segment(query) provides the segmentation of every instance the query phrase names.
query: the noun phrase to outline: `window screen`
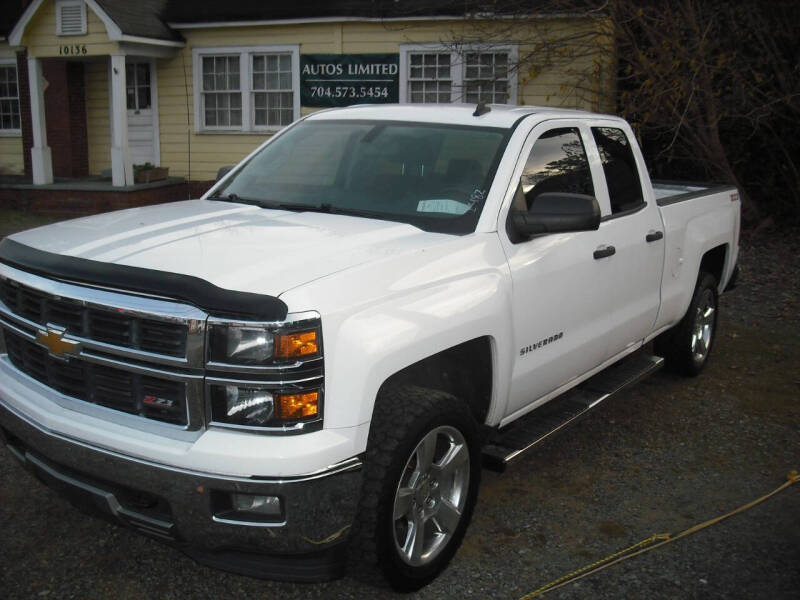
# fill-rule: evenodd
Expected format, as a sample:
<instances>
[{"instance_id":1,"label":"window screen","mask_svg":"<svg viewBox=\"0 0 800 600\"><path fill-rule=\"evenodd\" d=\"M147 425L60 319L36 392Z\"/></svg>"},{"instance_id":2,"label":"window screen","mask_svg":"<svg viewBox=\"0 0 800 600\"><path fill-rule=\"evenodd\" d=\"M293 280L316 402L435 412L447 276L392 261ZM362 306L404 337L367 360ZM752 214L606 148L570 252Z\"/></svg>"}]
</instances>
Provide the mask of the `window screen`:
<instances>
[{"instance_id":1,"label":"window screen","mask_svg":"<svg viewBox=\"0 0 800 600\"><path fill-rule=\"evenodd\" d=\"M548 131L541 135L534 145L526 163L522 176L522 186L528 208L532 205L538 195L547 192L567 192L594 196L595 194L588 162L578 128L560 128Z\"/></svg>"},{"instance_id":2,"label":"window screen","mask_svg":"<svg viewBox=\"0 0 800 600\"><path fill-rule=\"evenodd\" d=\"M615 128L598 127L591 129L600 154L607 183L609 194L612 214L622 212L636 208L644 203L639 174L631 146L624 132Z\"/></svg>"}]
</instances>

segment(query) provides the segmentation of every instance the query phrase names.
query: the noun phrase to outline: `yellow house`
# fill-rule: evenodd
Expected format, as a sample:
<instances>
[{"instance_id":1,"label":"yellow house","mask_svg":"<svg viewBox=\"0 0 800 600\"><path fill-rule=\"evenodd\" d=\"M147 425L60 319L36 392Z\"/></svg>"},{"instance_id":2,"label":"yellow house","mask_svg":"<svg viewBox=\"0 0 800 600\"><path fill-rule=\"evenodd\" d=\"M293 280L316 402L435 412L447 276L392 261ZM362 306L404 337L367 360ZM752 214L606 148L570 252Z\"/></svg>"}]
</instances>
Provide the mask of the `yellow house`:
<instances>
[{"instance_id":1,"label":"yellow house","mask_svg":"<svg viewBox=\"0 0 800 600\"><path fill-rule=\"evenodd\" d=\"M28 173L34 185L53 184L54 178L110 175L110 185L124 189L135 185L135 164L169 166L170 175L196 182L214 180L220 167L236 163L274 132L313 110L336 105L391 102L469 102L543 104L606 110L612 106L614 58L606 19L595 14L523 15L471 13L465 1L297 1L290 3L144 0L31 0L0 44L0 169L6 173Z\"/></svg>"}]
</instances>

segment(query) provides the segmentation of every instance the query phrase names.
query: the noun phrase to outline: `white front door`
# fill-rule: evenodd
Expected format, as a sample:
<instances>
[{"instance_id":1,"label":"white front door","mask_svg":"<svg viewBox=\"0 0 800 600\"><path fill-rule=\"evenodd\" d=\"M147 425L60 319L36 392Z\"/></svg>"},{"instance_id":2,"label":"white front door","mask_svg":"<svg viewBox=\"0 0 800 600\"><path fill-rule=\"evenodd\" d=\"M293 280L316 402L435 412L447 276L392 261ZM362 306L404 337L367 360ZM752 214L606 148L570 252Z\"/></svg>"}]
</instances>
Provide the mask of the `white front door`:
<instances>
[{"instance_id":1,"label":"white front door","mask_svg":"<svg viewBox=\"0 0 800 600\"><path fill-rule=\"evenodd\" d=\"M610 316L614 294L610 273L614 266L607 260L597 260L595 253L605 241L601 230L538 235L527 239L511 239L506 228L501 226L499 232L508 261L513 285L512 305L514 330L514 360L509 401L505 417L544 401L547 395L601 364L607 358L607 343L612 324ZM515 175L522 187L514 198L513 207L523 211L543 192L567 192L596 196L589 160L584 148L584 128L576 121L547 121L533 129L526 142Z\"/></svg>"},{"instance_id":2,"label":"white front door","mask_svg":"<svg viewBox=\"0 0 800 600\"><path fill-rule=\"evenodd\" d=\"M126 65L126 93L129 146L133 165L149 163L153 165L157 164L154 120L151 63L147 61L128 61Z\"/></svg>"}]
</instances>

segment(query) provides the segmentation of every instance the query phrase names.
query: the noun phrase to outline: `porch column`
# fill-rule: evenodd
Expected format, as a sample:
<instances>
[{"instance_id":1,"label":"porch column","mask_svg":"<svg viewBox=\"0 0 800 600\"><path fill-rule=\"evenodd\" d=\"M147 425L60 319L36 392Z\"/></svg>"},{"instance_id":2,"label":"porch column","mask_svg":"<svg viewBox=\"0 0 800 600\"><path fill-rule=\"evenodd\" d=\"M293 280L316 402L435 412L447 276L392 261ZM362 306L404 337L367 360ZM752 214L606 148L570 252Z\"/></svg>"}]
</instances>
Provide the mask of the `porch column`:
<instances>
[{"instance_id":1,"label":"porch column","mask_svg":"<svg viewBox=\"0 0 800 600\"><path fill-rule=\"evenodd\" d=\"M110 103L111 125L111 139L112 185L117 186L133 185L133 169L128 137L126 86L126 68L124 55L111 55L109 76L111 85Z\"/></svg>"},{"instance_id":2,"label":"porch column","mask_svg":"<svg viewBox=\"0 0 800 600\"><path fill-rule=\"evenodd\" d=\"M32 145L31 150L33 183L36 185L49 184L53 183L53 174L51 149L47 144L47 133L46 129L42 65L41 58L28 57L28 71L32 132Z\"/></svg>"}]
</instances>

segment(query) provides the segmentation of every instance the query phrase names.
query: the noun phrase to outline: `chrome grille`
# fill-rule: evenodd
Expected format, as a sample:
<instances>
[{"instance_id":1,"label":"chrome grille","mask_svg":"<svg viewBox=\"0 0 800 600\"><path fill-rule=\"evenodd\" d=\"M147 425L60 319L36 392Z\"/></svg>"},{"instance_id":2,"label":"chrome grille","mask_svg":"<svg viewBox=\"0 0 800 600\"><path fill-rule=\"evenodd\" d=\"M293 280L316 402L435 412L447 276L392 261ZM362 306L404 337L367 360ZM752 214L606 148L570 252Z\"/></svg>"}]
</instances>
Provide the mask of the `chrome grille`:
<instances>
[{"instance_id":1,"label":"chrome grille","mask_svg":"<svg viewBox=\"0 0 800 600\"><path fill-rule=\"evenodd\" d=\"M106 309L86 306L80 301L51 295L8 279L0 279L0 300L14 313L40 325L53 324L65 328L69 334L121 347L176 357L185 357L187 350L187 326L182 323L173 323L129 314L110 308Z\"/></svg>"},{"instance_id":2,"label":"chrome grille","mask_svg":"<svg viewBox=\"0 0 800 600\"><path fill-rule=\"evenodd\" d=\"M124 412L172 424L187 425L187 391L185 382L168 380L76 359L65 361L50 356L46 349L4 328L3 332L10 361L19 370L43 384L69 397ZM155 399L148 404L147 398Z\"/></svg>"}]
</instances>

